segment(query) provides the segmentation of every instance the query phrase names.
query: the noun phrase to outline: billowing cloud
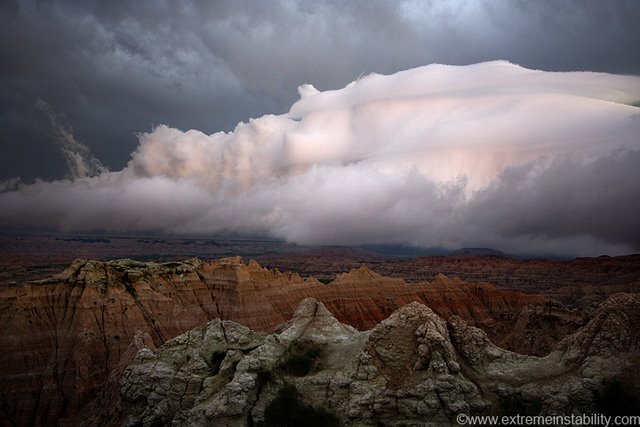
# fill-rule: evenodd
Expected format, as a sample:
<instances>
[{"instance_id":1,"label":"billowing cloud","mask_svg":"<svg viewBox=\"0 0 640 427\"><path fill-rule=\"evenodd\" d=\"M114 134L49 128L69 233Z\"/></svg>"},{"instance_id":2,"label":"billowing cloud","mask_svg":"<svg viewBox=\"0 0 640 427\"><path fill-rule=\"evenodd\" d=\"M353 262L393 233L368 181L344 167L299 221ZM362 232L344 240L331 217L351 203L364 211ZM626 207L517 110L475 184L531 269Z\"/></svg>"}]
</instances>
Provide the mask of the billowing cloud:
<instances>
[{"instance_id":1,"label":"billowing cloud","mask_svg":"<svg viewBox=\"0 0 640 427\"><path fill-rule=\"evenodd\" d=\"M309 85L299 87L300 98L285 115L267 115L238 124L233 132L208 135L195 130L185 132L162 125L143 135L126 168L81 179L19 184L17 190L0 193L0 226L7 228L34 228L81 232L155 232L185 234L237 233L282 238L299 243L340 244L387 242L433 247L490 246L521 253L598 254L640 250L640 108L640 77L584 72L548 72L529 70L501 60L464 67L432 65L385 76L372 73L337 91L319 91Z\"/></svg>"}]
</instances>

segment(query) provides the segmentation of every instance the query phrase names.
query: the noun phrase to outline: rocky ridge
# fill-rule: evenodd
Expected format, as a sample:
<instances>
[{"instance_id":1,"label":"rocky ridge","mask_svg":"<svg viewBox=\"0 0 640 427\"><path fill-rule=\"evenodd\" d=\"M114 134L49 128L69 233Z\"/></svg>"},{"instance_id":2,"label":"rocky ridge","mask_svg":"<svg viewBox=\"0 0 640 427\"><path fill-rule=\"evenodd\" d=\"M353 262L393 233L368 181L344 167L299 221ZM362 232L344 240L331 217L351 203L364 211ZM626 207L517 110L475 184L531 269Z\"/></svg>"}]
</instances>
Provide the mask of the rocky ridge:
<instances>
[{"instance_id":1,"label":"rocky ridge","mask_svg":"<svg viewBox=\"0 0 640 427\"><path fill-rule=\"evenodd\" d=\"M469 324L480 327L498 342L505 342L518 351L539 354L546 352L560 339L580 326L576 321L543 343L511 337L508 332L520 322L523 333L535 334L537 323L520 321L522 309L534 310L546 300L539 296L499 290L486 283L466 283L459 279L439 275L429 282L407 284L401 279L383 277L364 266L338 276L326 286L315 279L264 268L254 261L246 263L236 256L207 263L197 259L162 264L123 260L108 261L76 260L63 272L45 280L14 285L0 292L0 347L10 351L0 352L0 363L10 368L0 374L0 421L17 425L51 424L62 418L73 417L99 393L109 379L118 373L131 359L140 345L159 346L171 338L214 319L234 321L258 331L269 333L292 316L299 302L309 296L321 300L339 321L361 330L371 329L399 308L413 302L424 303L445 320L456 314Z\"/></svg>"},{"instance_id":2,"label":"rocky ridge","mask_svg":"<svg viewBox=\"0 0 640 427\"><path fill-rule=\"evenodd\" d=\"M364 267L337 276L331 284L325 285L312 278L266 269L251 260L246 264L236 257L206 263L197 259L181 262L158 264L128 260L100 261L76 260L65 271L46 280L11 286L0 293L0 348L8 350L0 353L0 363L11 368L0 374L0 421L7 424L24 425L52 424L61 418L71 417L96 397L109 379L130 361L141 342L157 347L171 338L214 319L235 321L258 331L273 332L278 325L291 318L299 302L308 296L323 302L339 321L361 330L371 329L399 308L413 302L424 303L445 319L457 315L470 324L483 328L492 338L501 339L516 321L523 308L539 304L545 300L539 296L497 290L489 284L470 284L440 275L430 282L408 284L400 279L385 278Z\"/></svg>"},{"instance_id":3,"label":"rocky ridge","mask_svg":"<svg viewBox=\"0 0 640 427\"><path fill-rule=\"evenodd\" d=\"M360 331L338 322L321 302L311 298L302 301L291 320L271 335L260 334L233 322L216 320L170 340L156 351L141 349L134 361L124 372L121 382L121 411L117 422L126 425L207 425L232 426L263 425L290 416L277 411L284 392L288 393L290 407L302 407L342 425L427 426L453 423L457 414L504 414L517 409L520 414L556 415L594 412L603 387L622 372L636 369L640 331L639 295L617 294L603 303L586 326L563 340L545 357L526 356L502 349L492 344L483 330L469 325L457 315L447 321L419 302L411 302L368 331ZM292 350L301 346L316 349L313 367L303 372L290 370Z\"/></svg>"}]
</instances>

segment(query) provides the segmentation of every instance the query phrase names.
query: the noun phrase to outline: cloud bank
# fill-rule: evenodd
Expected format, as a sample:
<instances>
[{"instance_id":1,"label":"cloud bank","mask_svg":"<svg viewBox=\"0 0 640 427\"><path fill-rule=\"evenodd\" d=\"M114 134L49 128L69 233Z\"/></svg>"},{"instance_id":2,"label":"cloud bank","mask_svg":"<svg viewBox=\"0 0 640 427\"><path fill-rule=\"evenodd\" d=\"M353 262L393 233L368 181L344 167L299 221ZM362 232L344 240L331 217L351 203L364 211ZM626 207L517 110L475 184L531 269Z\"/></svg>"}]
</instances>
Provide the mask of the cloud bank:
<instances>
[{"instance_id":1,"label":"cloud bank","mask_svg":"<svg viewBox=\"0 0 640 427\"><path fill-rule=\"evenodd\" d=\"M589 255L640 251L640 108L640 77L583 72L548 72L529 70L501 60L468 66L431 65L388 75L370 74L337 91L319 91L309 84L299 87L300 98L285 115L267 115L238 124L232 132L207 135L194 129L185 132L162 125L140 136L138 145L125 169L83 178L5 187L0 196L0 227L12 229L47 229L74 232L102 231L120 233L221 234L232 233L266 236L307 244L405 243L428 247L490 246L514 252Z\"/></svg>"}]
</instances>

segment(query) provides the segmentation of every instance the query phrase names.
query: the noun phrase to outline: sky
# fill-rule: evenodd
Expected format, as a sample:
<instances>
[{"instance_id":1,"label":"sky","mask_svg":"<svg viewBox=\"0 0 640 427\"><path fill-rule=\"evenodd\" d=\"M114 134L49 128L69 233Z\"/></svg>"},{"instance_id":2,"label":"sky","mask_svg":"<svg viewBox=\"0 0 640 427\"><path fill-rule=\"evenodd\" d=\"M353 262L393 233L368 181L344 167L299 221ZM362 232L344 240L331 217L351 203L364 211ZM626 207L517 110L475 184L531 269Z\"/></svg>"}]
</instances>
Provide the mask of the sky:
<instances>
[{"instance_id":1,"label":"sky","mask_svg":"<svg viewBox=\"0 0 640 427\"><path fill-rule=\"evenodd\" d=\"M137 2L7 1L0 2L0 129L0 228L7 230L49 230L79 232L207 234L240 233L314 244L404 243L426 247L490 246L509 251L575 255L619 254L640 251L640 109L640 55L640 1L291 1Z\"/></svg>"}]
</instances>

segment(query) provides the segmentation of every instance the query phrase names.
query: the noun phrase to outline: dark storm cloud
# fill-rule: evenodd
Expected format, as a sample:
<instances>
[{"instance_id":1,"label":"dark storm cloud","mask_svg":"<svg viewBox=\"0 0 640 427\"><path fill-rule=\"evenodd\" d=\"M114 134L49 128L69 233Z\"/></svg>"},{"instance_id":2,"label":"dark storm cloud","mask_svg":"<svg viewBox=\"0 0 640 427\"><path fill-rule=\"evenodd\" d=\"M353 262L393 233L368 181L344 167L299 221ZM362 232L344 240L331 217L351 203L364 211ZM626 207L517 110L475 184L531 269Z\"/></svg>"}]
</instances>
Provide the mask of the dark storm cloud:
<instances>
[{"instance_id":1,"label":"dark storm cloud","mask_svg":"<svg viewBox=\"0 0 640 427\"><path fill-rule=\"evenodd\" d=\"M26 179L63 177L64 160L53 147L55 136L34 106L39 97L67 116L80 142L86 144L103 163L116 170L123 166L136 143L135 134L162 123L183 129L194 128L209 132L232 129L238 121L268 113L283 113L297 96L293 88L307 81L322 89L336 88L368 72L388 73L430 63L465 64L503 58L530 68L553 70L586 70L640 74L640 59L638 55L640 3L635 1L448 1L403 2L399 1L293 1L139 2L7 1L0 3L0 49L1 53L0 124L4 132L0 148L0 179L19 176Z\"/></svg>"},{"instance_id":2,"label":"dark storm cloud","mask_svg":"<svg viewBox=\"0 0 640 427\"><path fill-rule=\"evenodd\" d=\"M585 240L592 240L591 246L602 248L596 241L617 243L637 250L640 246L640 222L637 218L640 211L640 150L614 150L599 158L589 161L571 156L562 156L536 173L536 164L530 164L507 170L490 186L477 193L473 199L465 208L465 222L473 229L472 234L486 234L481 238L495 246L508 246L522 250L528 247L540 251L548 250L556 244L555 252L571 251L570 247L589 247Z\"/></svg>"}]
</instances>

